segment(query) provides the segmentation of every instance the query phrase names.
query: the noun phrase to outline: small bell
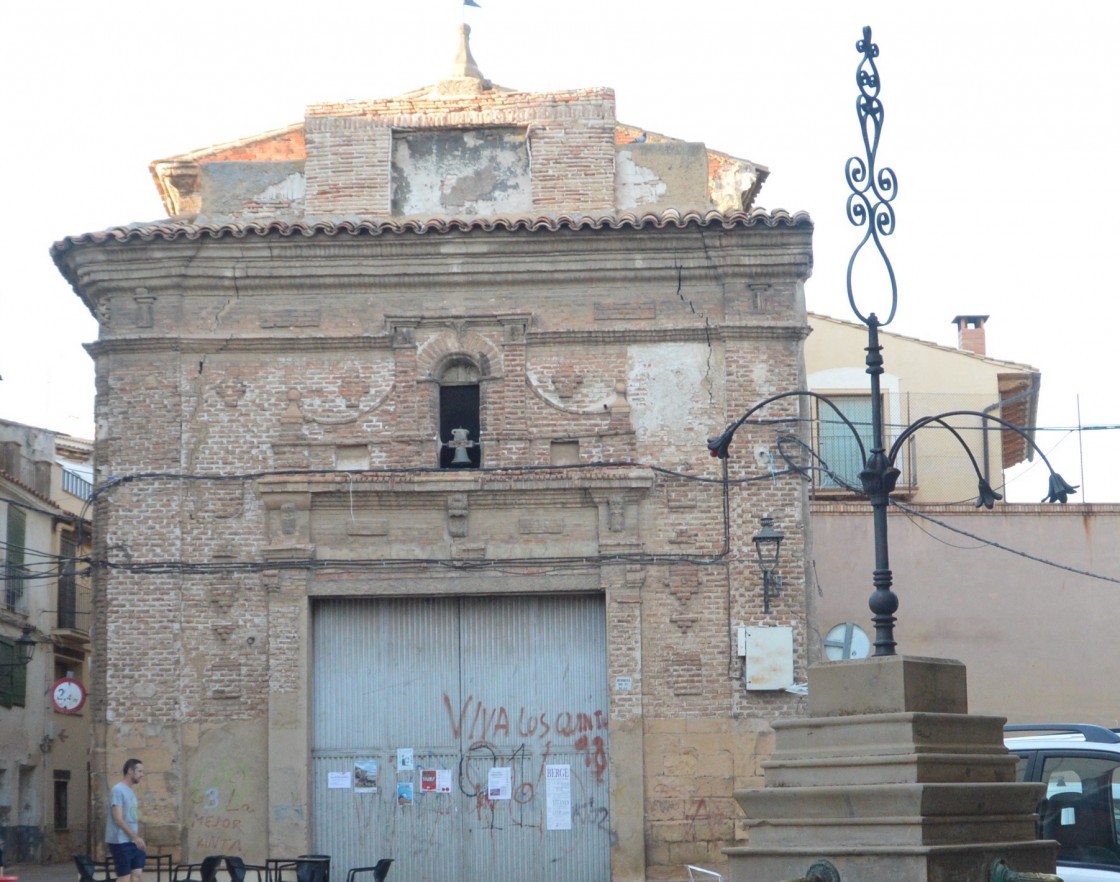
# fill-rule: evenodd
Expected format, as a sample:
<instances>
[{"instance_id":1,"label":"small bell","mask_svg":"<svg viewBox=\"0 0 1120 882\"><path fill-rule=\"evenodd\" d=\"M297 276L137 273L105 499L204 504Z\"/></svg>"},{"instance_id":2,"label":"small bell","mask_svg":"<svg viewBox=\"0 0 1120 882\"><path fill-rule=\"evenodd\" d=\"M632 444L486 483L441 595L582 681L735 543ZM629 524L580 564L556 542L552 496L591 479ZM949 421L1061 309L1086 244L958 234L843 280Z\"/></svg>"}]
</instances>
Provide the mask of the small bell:
<instances>
[{"instance_id":1,"label":"small bell","mask_svg":"<svg viewBox=\"0 0 1120 882\"><path fill-rule=\"evenodd\" d=\"M452 438L446 445L454 448L454 452L450 467L468 467L472 465L467 448L474 447L474 442L469 439L469 430L465 428L455 428L451 430Z\"/></svg>"}]
</instances>

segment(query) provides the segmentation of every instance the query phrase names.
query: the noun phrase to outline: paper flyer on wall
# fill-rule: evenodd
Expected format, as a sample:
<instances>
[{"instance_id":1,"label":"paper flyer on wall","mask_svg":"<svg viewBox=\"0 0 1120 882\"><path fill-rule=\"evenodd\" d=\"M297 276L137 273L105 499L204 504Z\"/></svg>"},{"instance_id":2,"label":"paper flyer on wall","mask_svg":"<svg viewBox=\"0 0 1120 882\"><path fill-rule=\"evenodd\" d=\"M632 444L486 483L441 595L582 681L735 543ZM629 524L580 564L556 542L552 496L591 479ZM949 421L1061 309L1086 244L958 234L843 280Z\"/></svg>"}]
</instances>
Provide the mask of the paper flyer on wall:
<instances>
[{"instance_id":1,"label":"paper flyer on wall","mask_svg":"<svg viewBox=\"0 0 1120 882\"><path fill-rule=\"evenodd\" d=\"M412 806L414 799L413 782L399 782L397 785L397 801L399 806Z\"/></svg>"},{"instance_id":2,"label":"paper flyer on wall","mask_svg":"<svg viewBox=\"0 0 1120 882\"><path fill-rule=\"evenodd\" d=\"M414 770L414 752L412 748L397 748L397 771L410 771Z\"/></svg>"},{"instance_id":3,"label":"paper flyer on wall","mask_svg":"<svg viewBox=\"0 0 1120 882\"><path fill-rule=\"evenodd\" d=\"M377 788L378 761L372 760L356 760L354 767L354 790L362 792L376 792Z\"/></svg>"},{"instance_id":4,"label":"paper flyer on wall","mask_svg":"<svg viewBox=\"0 0 1120 882\"><path fill-rule=\"evenodd\" d=\"M351 773L348 771L328 771L328 789L351 789Z\"/></svg>"},{"instance_id":5,"label":"paper flyer on wall","mask_svg":"<svg viewBox=\"0 0 1120 882\"><path fill-rule=\"evenodd\" d=\"M451 773L449 769L421 769L421 792L428 793L451 793Z\"/></svg>"},{"instance_id":6,"label":"paper flyer on wall","mask_svg":"<svg viewBox=\"0 0 1120 882\"><path fill-rule=\"evenodd\" d=\"M494 767L489 770L488 777L487 793L490 800L508 800L512 798L512 769L508 767Z\"/></svg>"},{"instance_id":7,"label":"paper flyer on wall","mask_svg":"<svg viewBox=\"0 0 1120 882\"><path fill-rule=\"evenodd\" d=\"M548 764L546 768L546 830L568 830L572 829L570 765Z\"/></svg>"}]
</instances>

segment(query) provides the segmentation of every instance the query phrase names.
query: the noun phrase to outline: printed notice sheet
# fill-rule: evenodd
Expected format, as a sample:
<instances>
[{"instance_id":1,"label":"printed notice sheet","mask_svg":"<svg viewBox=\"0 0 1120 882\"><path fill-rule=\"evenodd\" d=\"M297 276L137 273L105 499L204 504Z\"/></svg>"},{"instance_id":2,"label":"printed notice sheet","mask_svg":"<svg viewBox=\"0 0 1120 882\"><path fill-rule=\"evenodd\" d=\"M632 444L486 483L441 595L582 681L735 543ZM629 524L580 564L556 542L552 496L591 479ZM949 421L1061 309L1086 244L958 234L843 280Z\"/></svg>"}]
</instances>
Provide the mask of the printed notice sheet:
<instances>
[{"instance_id":1,"label":"printed notice sheet","mask_svg":"<svg viewBox=\"0 0 1120 882\"><path fill-rule=\"evenodd\" d=\"M351 788L351 773L348 771L328 771L328 789L347 789Z\"/></svg>"},{"instance_id":2,"label":"printed notice sheet","mask_svg":"<svg viewBox=\"0 0 1120 882\"><path fill-rule=\"evenodd\" d=\"M548 764L546 768L546 830L568 830L572 829L570 765Z\"/></svg>"},{"instance_id":3,"label":"printed notice sheet","mask_svg":"<svg viewBox=\"0 0 1120 882\"><path fill-rule=\"evenodd\" d=\"M512 769L508 767L494 767L489 770L488 776L487 795L490 800L510 800L512 796Z\"/></svg>"},{"instance_id":4,"label":"printed notice sheet","mask_svg":"<svg viewBox=\"0 0 1120 882\"><path fill-rule=\"evenodd\" d=\"M451 793L451 772L447 769L421 769L421 792L428 793Z\"/></svg>"}]
</instances>

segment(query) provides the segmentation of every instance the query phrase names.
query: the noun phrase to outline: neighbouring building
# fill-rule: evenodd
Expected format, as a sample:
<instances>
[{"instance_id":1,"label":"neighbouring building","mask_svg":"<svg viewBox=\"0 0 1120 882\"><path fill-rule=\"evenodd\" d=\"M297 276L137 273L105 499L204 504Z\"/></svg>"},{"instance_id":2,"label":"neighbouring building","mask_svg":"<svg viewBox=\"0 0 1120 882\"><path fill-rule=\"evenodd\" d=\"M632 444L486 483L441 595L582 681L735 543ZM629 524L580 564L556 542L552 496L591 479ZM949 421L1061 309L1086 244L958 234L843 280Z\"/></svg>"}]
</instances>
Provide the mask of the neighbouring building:
<instances>
[{"instance_id":1,"label":"neighbouring building","mask_svg":"<svg viewBox=\"0 0 1120 882\"><path fill-rule=\"evenodd\" d=\"M705 442L761 398L803 385L804 284L812 265L810 218L753 208L766 168L618 122L611 89L526 94L490 84L469 55L465 32L452 78L396 98L309 106L302 124L152 163L169 219L65 238L53 247L54 261L101 324L96 343L95 574L94 787L100 801L130 754L146 762L144 809L149 845L188 859L228 852L253 860L308 851L332 855L332 875L391 856L401 878L574 880L680 878L683 863L727 866L720 848L739 841L734 789L759 782L773 718L795 711L809 658L804 562L807 489L797 475L772 473L762 428L740 429L725 476ZM768 613L750 537L768 515L786 537Z\"/></svg>"},{"instance_id":2,"label":"neighbouring building","mask_svg":"<svg viewBox=\"0 0 1120 882\"><path fill-rule=\"evenodd\" d=\"M1070 503L1066 505L997 502L993 510L977 509L977 473L957 441L935 423L918 431L902 453L899 486L887 521L895 590L900 600L896 633L901 654L958 659L967 665L971 712L1006 716L1013 722L1087 722L1120 727L1120 698L1091 673L1120 666L1120 647L1111 635L1109 617L1120 560L1115 536L1120 535L1120 505ZM961 409L991 414L1020 426L1034 439L1041 375L1036 368L987 356L984 328L988 315L955 316L959 348L948 347L881 331L884 361L883 391L888 445L905 426L922 417ZM859 467L844 436L814 412L815 447L832 474L815 473L812 492L813 556L811 563L816 605L815 627L827 658L868 651L874 544L869 504L843 488L845 483L858 482ZM864 366L865 326L811 314L805 356L810 389L828 394L858 426L866 427L869 390ZM976 417L950 419L996 491L1005 492L1005 470L1032 459L1037 465L1014 479L1036 488L1039 500L1047 494L1048 470L1020 434L994 426L985 431Z\"/></svg>"},{"instance_id":3,"label":"neighbouring building","mask_svg":"<svg viewBox=\"0 0 1120 882\"><path fill-rule=\"evenodd\" d=\"M82 507L91 485L82 478L92 451L91 443L35 427L0 419L0 560L3 564L3 601L0 605L0 836L8 863L59 860L89 849L89 760L92 715L85 699L90 667L90 587L84 560L90 553L91 525Z\"/></svg>"},{"instance_id":4,"label":"neighbouring building","mask_svg":"<svg viewBox=\"0 0 1120 882\"><path fill-rule=\"evenodd\" d=\"M951 348L883 331L884 372L880 378L884 419L884 440L888 448L904 428L925 417L962 409L990 415L1023 427L1033 439L1041 377L1040 371L1027 365L994 359L985 355L983 325L989 316L957 316L961 348ZM957 416L949 420L958 437L936 423L910 436L895 464L901 471L894 496L911 502L975 502L978 478L961 446L964 440L984 477L995 487L1002 487L1004 471L1034 457L1034 450L1020 434L978 417ZM808 317L812 333L805 346L808 389L826 395L858 429L865 448L870 448L871 426L870 389L864 360L868 333L863 324L812 314ZM851 498L850 485L859 486L858 475L864 465L851 432L824 403L813 401L813 446L827 468L813 472L813 500Z\"/></svg>"}]
</instances>

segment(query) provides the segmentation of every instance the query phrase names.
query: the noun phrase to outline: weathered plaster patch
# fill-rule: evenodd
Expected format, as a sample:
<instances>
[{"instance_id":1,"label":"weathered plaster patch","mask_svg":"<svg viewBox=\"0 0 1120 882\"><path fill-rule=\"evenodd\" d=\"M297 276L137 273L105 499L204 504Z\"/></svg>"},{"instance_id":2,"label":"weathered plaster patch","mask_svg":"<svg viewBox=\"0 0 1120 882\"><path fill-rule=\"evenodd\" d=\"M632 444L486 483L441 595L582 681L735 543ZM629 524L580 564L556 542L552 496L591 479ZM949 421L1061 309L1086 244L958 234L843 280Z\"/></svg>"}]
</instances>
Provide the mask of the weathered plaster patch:
<instances>
[{"instance_id":1,"label":"weathered plaster patch","mask_svg":"<svg viewBox=\"0 0 1120 882\"><path fill-rule=\"evenodd\" d=\"M620 150L618 156L618 162L616 166L616 192L620 208L632 208L643 205L656 203L667 191L668 187L653 170L636 164L631 150Z\"/></svg>"},{"instance_id":2,"label":"weathered plaster patch","mask_svg":"<svg viewBox=\"0 0 1120 882\"><path fill-rule=\"evenodd\" d=\"M528 154L523 131L519 129L494 128L467 130L457 129L394 133L392 167L393 213L397 215L437 215L448 214L462 216L524 213L530 209L532 202Z\"/></svg>"},{"instance_id":3,"label":"weathered plaster patch","mask_svg":"<svg viewBox=\"0 0 1120 882\"><path fill-rule=\"evenodd\" d=\"M708 430L703 415L707 412L711 399L709 361L710 351L706 343L635 344L629 348L629 368L628 397L632 408L631 421L638 434L653 435L669 434L696 438L696 443L702 443Z\"/></svg>"}]
</instances>

